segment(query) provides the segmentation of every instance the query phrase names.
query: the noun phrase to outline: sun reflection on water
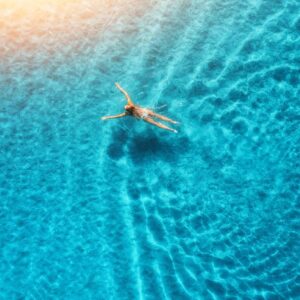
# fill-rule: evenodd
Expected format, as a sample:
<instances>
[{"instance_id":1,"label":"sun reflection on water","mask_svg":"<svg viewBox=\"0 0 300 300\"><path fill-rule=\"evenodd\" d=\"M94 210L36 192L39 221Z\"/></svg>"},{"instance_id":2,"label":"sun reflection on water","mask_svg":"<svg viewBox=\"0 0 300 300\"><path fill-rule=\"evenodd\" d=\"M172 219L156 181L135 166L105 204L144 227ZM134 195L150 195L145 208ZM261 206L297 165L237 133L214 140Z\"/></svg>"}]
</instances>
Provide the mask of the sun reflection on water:
<instances>
[{"instance_id":1,"label":"sun reflection on water","mask_svg":"<svg viewBox=\"0 0 300 300\"><path fill-rule=\"evenodd\" d=\"M58 49L62 47L67 46L69 42L88 36L97 38L121 17L124 10L128 12L125 3L121 4L120 1L100 0L93 0L89 1L81 0L15 0L8 1L0 0L0 45L0 58L13 52L24 50L28 50L32 51L36 47L42 47L46 48L50 45L52 49ZM43 45L39 44L42 39ZM40 39L41 35L45 38Z\"/></svg>"}]
</instances>

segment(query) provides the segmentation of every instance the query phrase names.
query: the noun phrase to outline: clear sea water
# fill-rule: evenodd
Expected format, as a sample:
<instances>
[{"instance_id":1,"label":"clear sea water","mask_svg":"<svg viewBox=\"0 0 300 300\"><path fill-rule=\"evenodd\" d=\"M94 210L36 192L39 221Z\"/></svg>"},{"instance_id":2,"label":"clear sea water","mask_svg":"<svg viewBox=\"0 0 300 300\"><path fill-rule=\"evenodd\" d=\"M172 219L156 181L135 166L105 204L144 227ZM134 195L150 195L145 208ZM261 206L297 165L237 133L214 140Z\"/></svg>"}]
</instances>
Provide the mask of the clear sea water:
<instances>
[{"instance_id":1,"label":"clear sea water","mask_svg":"<svg viewBox=\"0 0 300 300\"><path fill-rule=\"evenodd\" d=\"M0 299L62 299L73 300L98 299L129 300L166 299L300 299L300 128L300 2L296 0L273 0L117 1L82 0L66 1L8 1L0 0L0 251ZM180 122L177 135L129 118L102 122L98 117L122 112L125 101L122 95L113 85L117 80L141 106L156 108L162 113Z\"/></svg>"}]
</instances>

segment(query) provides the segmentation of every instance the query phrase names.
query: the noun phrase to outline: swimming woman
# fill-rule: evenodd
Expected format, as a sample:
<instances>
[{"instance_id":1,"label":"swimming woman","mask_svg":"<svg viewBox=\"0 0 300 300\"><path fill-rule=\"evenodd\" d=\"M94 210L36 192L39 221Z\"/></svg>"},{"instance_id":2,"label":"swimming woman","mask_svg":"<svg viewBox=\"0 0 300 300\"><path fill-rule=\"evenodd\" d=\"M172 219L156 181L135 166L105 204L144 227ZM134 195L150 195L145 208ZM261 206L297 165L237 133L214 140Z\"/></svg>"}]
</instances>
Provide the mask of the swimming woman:
<instances>
[{"instance_id":1,"label":"swimming woman","mask_svg":"<svg viewBox=\"0 0 300 300\"><path fill-rule=\"evenodd\" d=\"M153 119L153 118L157 118L161 120L175 124L179 123L175 121L162 115L158 114L151 110L146 108L143 108L133 103L132 99L130 97L126 91L117 83L115 83L116 87L123 93L127 100L127 105L124 106L125 112L122 113L117 115L101 117L103 118L100 119L105 120L119 118L127 116L132 116L154 125L163 129L171 131L176 133L178 132L174 129L169 127L161 123L154 120Z\"/></svg>"}]
</instances>

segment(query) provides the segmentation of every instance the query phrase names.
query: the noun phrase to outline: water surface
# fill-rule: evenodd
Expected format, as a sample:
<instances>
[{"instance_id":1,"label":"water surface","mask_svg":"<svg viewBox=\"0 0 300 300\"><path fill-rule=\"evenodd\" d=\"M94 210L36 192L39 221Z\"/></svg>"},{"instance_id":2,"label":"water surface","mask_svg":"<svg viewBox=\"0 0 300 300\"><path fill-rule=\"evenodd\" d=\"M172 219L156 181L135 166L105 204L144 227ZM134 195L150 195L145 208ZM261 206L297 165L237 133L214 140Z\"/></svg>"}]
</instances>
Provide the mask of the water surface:
<instances>
[{"instance_id":1,"label":"water surface","mask_svg":"<svg viewBox=\"0 0 300 300\"><path fill-rule=\"evenodd\" d=\"M298 0L270 0L126 1L74 0L19 4L0 1L0 198L0 299L7 299L299 299L300 291L299 243L300 119L299 91L300 71L300 5ZM161 107L160 112L180 122L177 135L132 119L124 119L101 122L99 116L121 113L126 100L113 85L117 80L138 104L148 107Z\"/></svg>"}]
</instances>

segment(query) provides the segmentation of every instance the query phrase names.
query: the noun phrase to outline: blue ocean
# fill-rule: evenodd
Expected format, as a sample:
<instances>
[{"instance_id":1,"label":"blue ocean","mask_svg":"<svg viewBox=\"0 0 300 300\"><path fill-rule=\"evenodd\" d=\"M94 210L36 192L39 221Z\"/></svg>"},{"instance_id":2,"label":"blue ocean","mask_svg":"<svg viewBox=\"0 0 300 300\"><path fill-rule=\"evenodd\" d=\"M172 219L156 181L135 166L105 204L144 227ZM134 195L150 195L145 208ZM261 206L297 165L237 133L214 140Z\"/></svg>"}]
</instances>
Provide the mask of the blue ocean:
<instances>
[{"instance_id":1,"label":"blue ocean","mask_svg":"<svg viewBox=\"0 0 300 300\"><path fill-rule=\"evenodd\" d=\"M300 299L300 17L300 0L131 0L127 1L91 0L0 0L0 299L7 300L186 300L253 300ZM126 99L115 86L116 81L124 88L135 103L152 109L180 123L171 125L178 133L170 132L130 117L101 121L102 116L123 113Z\"/></svg>"}]
</instances>

